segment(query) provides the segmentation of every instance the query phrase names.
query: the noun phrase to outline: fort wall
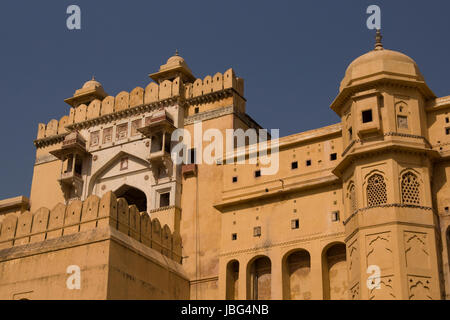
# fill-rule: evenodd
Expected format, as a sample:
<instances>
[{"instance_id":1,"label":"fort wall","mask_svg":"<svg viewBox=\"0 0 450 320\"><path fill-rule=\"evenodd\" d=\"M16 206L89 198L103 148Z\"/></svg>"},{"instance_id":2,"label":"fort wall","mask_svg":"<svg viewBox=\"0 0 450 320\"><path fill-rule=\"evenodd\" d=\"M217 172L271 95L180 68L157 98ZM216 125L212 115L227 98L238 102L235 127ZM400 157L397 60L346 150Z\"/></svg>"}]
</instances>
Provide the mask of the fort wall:
<instances>
[{"instance_id":1,"label":"fort wall","mask_svg":"<svg viewBox=\"0 0 450 320\"><path fill-rule=\"evenodd\" d=\"M177 234L173 234L167 225L162 226L157 218L151 219L147 212L138 212L135 205L129 206L126 200L122 198L116 199L114 193L108 191L102 198L92 195L83 202L76 200L67 205L57 204L51 211L47 208L42 208L33 213L27 211L20 214L12 213L2 216L0 223L0 250L17 246L40 242L97 228L110 226L177 262L181 264L181 237Z\"/></svg>"}]
</instances>

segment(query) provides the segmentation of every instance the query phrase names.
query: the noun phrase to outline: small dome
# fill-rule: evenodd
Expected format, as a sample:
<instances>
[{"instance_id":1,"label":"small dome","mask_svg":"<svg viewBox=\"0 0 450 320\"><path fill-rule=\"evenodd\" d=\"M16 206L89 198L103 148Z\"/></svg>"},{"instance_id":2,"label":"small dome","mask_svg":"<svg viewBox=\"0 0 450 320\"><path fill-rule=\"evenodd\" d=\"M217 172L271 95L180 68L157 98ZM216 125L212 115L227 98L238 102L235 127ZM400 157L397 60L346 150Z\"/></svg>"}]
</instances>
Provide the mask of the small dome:
<instances>
[{"instance_id":1,"label":"small dome","mask_svg":"<svg viewBox=\"0 0 450 320\"><path fill-rule=\"evenodd\" d=\"M173 56L168 59L166 64L169 65L177 64L181 64L185 62L185 60L180 56L177 55Z\"/></svg>"},{"instance_id":2,"label":"small dome","mask_svg":"<svg viewBox=\"0 0 450 320\"><path fill-rule=\"evenodd\" d=\"M378 30L377 35L377 42L375 46L375 50L369 52L355 59L347 68L344 78L341 83L340 90L341 91L346 87L363 83L368 82L381 75L387 75L399 79L421 81L425 81L415 61L405 54L395 51L384 49L381 43L381 36Z\"/></svg>"},{"instance_id":3,"label":"small dome","mask_svg":"<svg viewBox=\"0 0 450 320\"><path fill-rule=\"evenodd\" d=\"M98 87L102 87L101 83L95 80L94 76L93 78L85 83L82 87L82 89L94 89Z\"/></svg>"},{"instance_id":4,"label":"small dome","mask_svg":"<svg viewBox=\"0 0 450 320\"><path fill-rule=\"evenodd\" d=\"M169 58L166 63L166 66L176 66L180 65L185 64L185 59L178 55L178 50L176 50L175 55Z\"/></svg>"}]
</instances>

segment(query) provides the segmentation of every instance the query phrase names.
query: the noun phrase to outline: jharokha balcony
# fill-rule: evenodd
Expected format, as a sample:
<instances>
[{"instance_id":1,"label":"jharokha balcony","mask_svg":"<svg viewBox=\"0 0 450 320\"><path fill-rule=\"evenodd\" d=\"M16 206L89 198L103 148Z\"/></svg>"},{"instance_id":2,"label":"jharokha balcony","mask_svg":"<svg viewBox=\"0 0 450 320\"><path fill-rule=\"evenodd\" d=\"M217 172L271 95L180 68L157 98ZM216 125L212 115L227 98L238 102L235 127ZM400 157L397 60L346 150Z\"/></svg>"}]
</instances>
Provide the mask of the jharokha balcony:
<instances>
[{"instance_id":1,"label":"jharokha balcony","mask_svg":"<svg viewBox=\"0 0 450 320\"><path fill-rule=\"evenodd\" d=\"M62 187L65 194L69 197L78 197L83 184L82 174L83 170L83 164L84 160L89 154L86 150L86 141L76 130L66 136L62 144L61 148L50 152L52 155L61 160L61 174L58 180Z\"/></svg>"},{"instance_id":2,"label":"jharokha balcony","mask_svg":"<svg viewBox=\"0 0 450 320\"><path fill-rule=\"evenodd\" d=\"M171 134L176 128L174 122L166 112L165 109L156 113L150 118L149 118L144 127L138 129L145 137L150 138L150 150L148 157L152 170L154 169L155 173L159 172L161 167L167 171L172 167L171 152Z\"/></svg>"}]
</instances>

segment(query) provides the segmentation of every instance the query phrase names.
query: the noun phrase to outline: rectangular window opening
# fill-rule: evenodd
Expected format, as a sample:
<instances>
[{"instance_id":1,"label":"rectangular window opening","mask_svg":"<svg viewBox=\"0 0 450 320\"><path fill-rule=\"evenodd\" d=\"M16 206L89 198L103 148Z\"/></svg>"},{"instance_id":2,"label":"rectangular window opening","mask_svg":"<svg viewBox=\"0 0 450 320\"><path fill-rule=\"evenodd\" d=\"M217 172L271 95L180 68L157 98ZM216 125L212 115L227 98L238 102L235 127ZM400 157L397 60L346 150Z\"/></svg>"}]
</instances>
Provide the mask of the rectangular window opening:
<instances>
[{"instance_id":1,"label":"rectangular window opening","mask_svg":"<svg viewBox=\"0 0 450 320\"><path fill-rule=\"evenodd\" d=\"M254 173L255 178L262 176L261 175L261 170L256 170Z\"/></svg>"},{"instance_id":2,"label":"rectangular window opening","mask_svg":"<svg viewBox=\"0 0 450 320\"><path fill-rule=\"evenodd\" d=\"M81 176L82 172L82 160L78 158L77 159L76 157L74 170L75 174L76 174Z\"/></svg>"},{"instance_id":3,"label":"rectangular window opening","mask_svg":"<svg viewBox=\"0 0 450 320\"><path fill-rule=\"evenodd\" d=\"M189 148L188 155L188 164L195 164L196 162L196 149L194 148L190 149Z\"/></svg>"},{"instance_id":4,"label":"rectangular window opening","mask_svg":"<svg viewBox=\"0 0 450 320\"><path fill-rule=\"evenodd\" d=\"M311 166L311 160L306 160L306 166Z\"/></svg>"},{"instance_id":5,"label":"rectangular window opening","mask_svg":"<svg viewBox=\"0 0 450 320\"><path fill-rule=\"evenodd\" d=\"M233 233L231 239L232 237L233 242L235 240L237 240L237 233Z\"/></svg>"},{"instance_id":6,"label":"rectangular window opening","mask_svg":"<svg viewBox=\"0 0 450 320\"><path fill-rule=\"evenodd\" d=\"M170 192L166 192L168 193L164 193L160 194L160 208L169 206L170 204Z\"/></svg>"},{"instance_id":7,"label":"rectangular window opening","mask_svg":"<svg viewBox=\"0 0 450 320\"><path fill-rule=\"evenodd\" d=\"M293 219L295 220L291 220L291 229L299 229L299 219Z\"/></svg>"},{"instance_id":8,"label":"rectangular window opening","mask_svg":"<svg viewBox=\"0 0 450 320\"><path fill-rule=\"evenodd\" d=\"M330 160L333 161L337 160L337 153L334 153L330 154Z\"/></svg>"},{"instance_id":9,"label":"rectangular window opening","mask_svg":"<svg viewBox=\"0 0 450 320\"><path fill-rule=\"evenodd\" d=\"M298 167L298 163L299 162L295 161L291 163L291 169L297 169Z\"/></svg>"},{"instance_id":10,"label":"rectangular window opening","mask_svg":"<svg viewBox=\"0 0 450 320\"><path fill-rule=\"evenodd\" d=\"M258 237L261 236L261 228L259 225L258 227L254 227L254 237Z\"/></svg>"},{"instance_id":11,"label":"rectangular window opening","mask_svg":"<svg viewBox=\"0 0 450 320\"><path fill-rule=\"evenodd\" d=\"M336 222L340 220L339 213L339 211L335 211L331 213L331 220L334 222Z\"/></svg>"},{"instance_id":12,"label":"rectangular window opening","mask_svg":"<svg viewBox=\"0 0 450 320\"><path fill-rule=\"evenodd\" d=\"M364 123L368 123L373 121L372 112L372 110L366 110L362 112L362 122Z\"/></svg>"}]
</instances>

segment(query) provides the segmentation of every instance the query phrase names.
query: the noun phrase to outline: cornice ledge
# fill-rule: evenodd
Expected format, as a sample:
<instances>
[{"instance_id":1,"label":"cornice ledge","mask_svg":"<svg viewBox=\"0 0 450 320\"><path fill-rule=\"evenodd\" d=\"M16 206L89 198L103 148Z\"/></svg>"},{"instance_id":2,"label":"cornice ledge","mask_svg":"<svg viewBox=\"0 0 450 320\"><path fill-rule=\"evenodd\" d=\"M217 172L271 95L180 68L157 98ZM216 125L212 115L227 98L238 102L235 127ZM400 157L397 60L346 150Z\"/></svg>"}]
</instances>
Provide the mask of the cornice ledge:
<instances>
[{"instance_id":1,"label":"cornice ledge","mask_svg":"<svg viewBox=\"0 0 450 320\"><path fill-rule=\"evenodd\" d=\"M43 138L34 140L33 144L34 142L35 147L39 148L44 147L58 143L63 141L65 137L66 136L70 133L67 132L65 133L59 134L48 137Z\"/></svg>"},{"instance_id":2,"label":"cornice ledge","mask_svg":"<svg viewBox=\"0 0 450 320\"><path fill-rule=\"evenodd\" d=\"M218 100L231 96L233 93L237 95L245 101L247 100L238 93L234 88L226 88L228 89L223 89L219 91L212 92L200 95L201 96L187 98L186 101L188 104L193 105L206 102L210 102Z\"/></svg>"},{"instance_id":3,"label":"cornice ledge","mask_svg":"<svg viewBox=\"0 0 450 320\"><path fill-rule=\"evenodd\" d=\"M343 222L344 226L360 212L364 212L365 211L376 208L387 208L391 207L406 208L411 208L429 211L434 211L432 207L422 206L409 204L393 203L391 204L387 204L369 207L367 207L361 208L355 211L344 221Z\"/></svg>"}]
</instances>

